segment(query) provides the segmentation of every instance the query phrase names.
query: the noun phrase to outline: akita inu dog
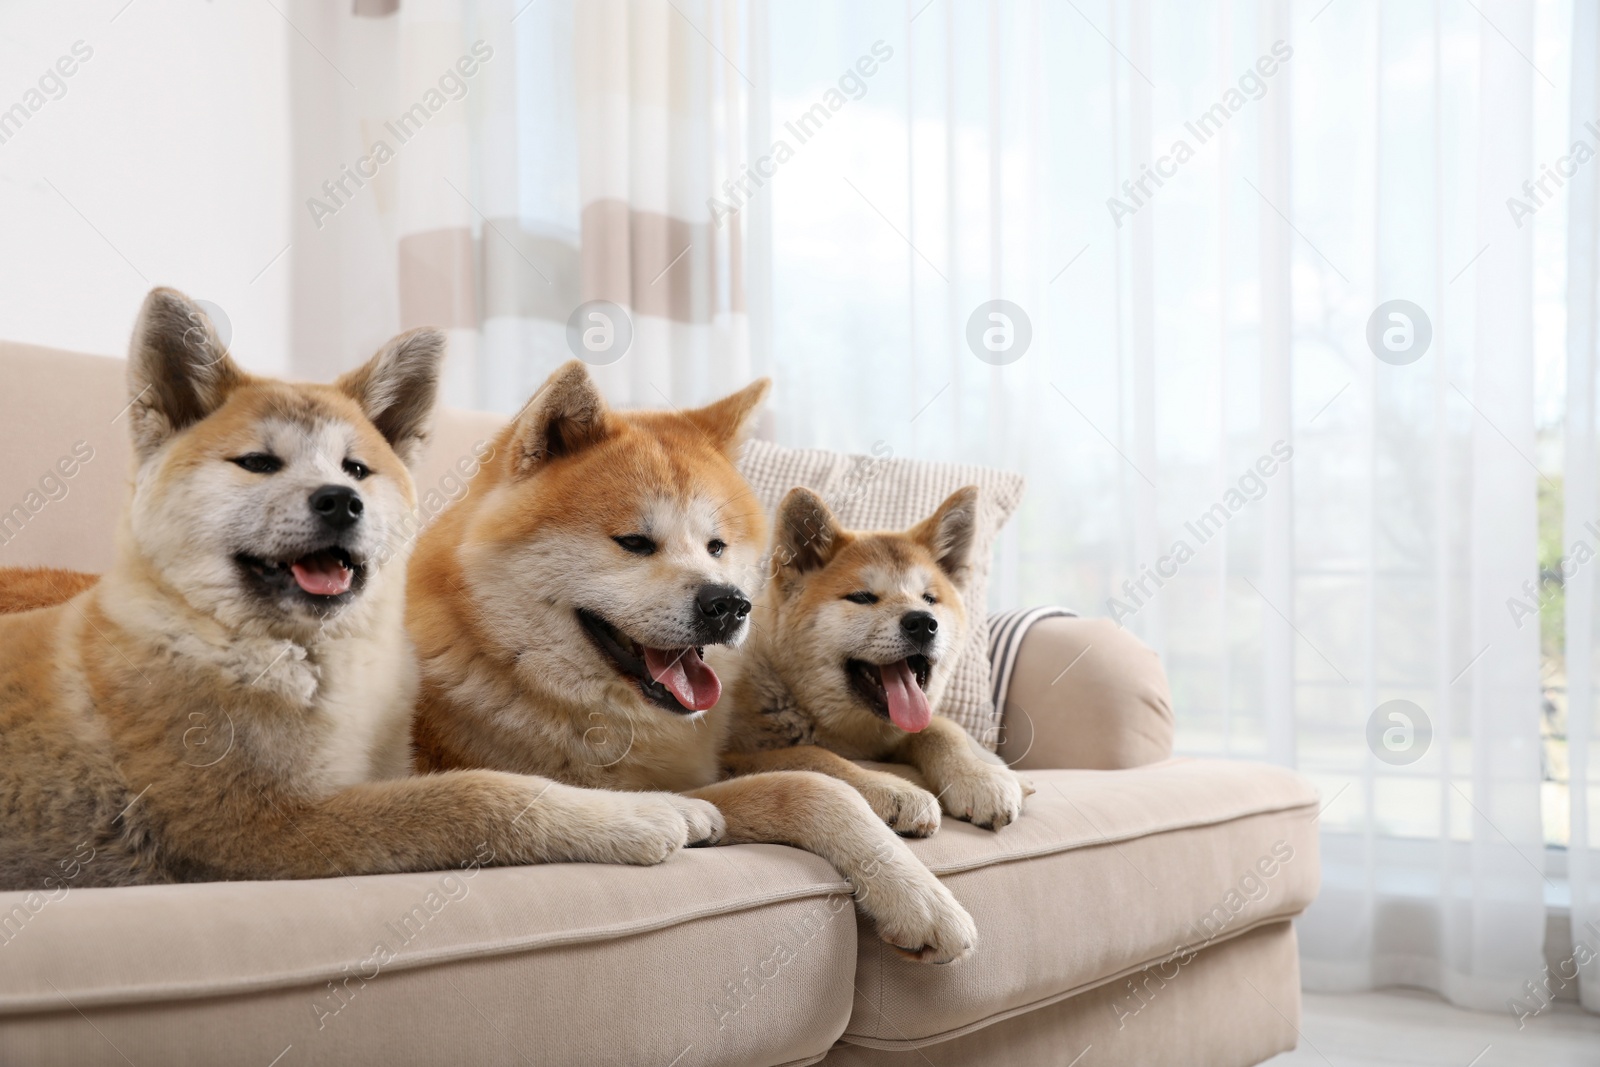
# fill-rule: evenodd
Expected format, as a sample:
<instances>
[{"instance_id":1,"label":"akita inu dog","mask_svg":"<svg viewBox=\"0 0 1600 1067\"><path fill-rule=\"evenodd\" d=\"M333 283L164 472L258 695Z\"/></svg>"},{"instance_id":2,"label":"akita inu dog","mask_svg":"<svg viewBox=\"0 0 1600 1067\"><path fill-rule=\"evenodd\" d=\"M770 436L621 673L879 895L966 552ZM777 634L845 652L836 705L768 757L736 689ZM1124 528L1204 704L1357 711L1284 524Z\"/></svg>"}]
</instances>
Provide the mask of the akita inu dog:
<instances>
[{"instance_id":1,"label":"akita inu dog","mask_svg":"<svg viewBox=\"0 0 1600 1067\"><path fill-rule=\"evenodd\" d=\"M112 569L71 601L0 617L0 889L129 884L183 880L310 877L446 868L493 857L500 864L572 859L656 863L692 838L715 837L721 820L711 805L668 794L607 794L490 770L408 778L410 721L417 685L414 654L404 631L404 520L416 504L410 473L429 429L444 338L432 329L402 334L333 385L294 385L245 375L230 358L203 312L179 293L158 288L148 295L134 329L128 371L134 472Z\"/></svg>"},{"instance_id":2,"label":"akita inu dog","mask_svg":"<svg viewBox=\"0 0 1600 1067\"><path fill-rule=\"evenodd\" d=\"M752 636L728 666L733 721L724 762L742 773L778 769L818 771L851 783L890 827L907 836L927 836L939 827L939 811L996 830L1015 820L1033 786L975 743L961 726L934 713L967 630L959 587L969 563L978 490L970 486L956 491L929 517L905 532L844 531L824 502L808 489L793 488L778 507L772 554L773 578L754 611ZM913 765L937 797L893 774L860 767L849 760L883 761Z\"/></svg>"},{"instance_id":3,"label":"akita inu dog","mask_svg":"<svg viewBox=\"0 0 1600 1067\"><path fill-rule=\"evenodd\" d=\"M577 785L626 789L672 789L713 802L726 820L725 842L781 842L820 854L856 887L858 904L886 941L917 961L940 963L964 957L976 942L974 924L952 895L873 813L860 794L835 777L786 771L724 780L718 754L729 723L719 679L702 655L705 647L735 645L745 638L765 543L765 516L732 462L748 418L768 391L764 380L704 408L683 412L609 410L581 362L559 368L495 442L495 458L474 477L468 492L423 533L410 568L410 623L424 673L415 734L419 770L484 767L548 776Z\"/></svg>"}]
</instances>

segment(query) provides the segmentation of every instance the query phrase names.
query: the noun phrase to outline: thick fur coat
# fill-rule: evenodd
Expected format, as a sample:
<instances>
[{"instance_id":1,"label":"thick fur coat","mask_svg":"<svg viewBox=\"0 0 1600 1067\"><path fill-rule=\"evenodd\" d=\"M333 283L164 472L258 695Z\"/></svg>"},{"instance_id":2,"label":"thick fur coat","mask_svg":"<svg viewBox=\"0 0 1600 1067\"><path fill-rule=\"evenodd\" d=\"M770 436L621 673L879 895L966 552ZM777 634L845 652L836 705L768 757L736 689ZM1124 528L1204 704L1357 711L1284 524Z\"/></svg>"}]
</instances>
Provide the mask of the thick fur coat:
<instances>
[{"instance_id":1,"label":"thick fur coat","mask_svg":"<svg viewBox=\"0 0 1600 1067\"><path fill-rule=\"evenodd\" d=\"M955 492L931 515L905 532L845 531L822 500L805 488L794 488L779 506L771 558L774 576L755 608L752 639L727 662L732 712L727 761L743 772L799 768L832 775L853 784L885 822L903 835L926 836L939 828L939 811L996 830L1016 819L1032 786L972 740L959 725L935 713L968 630L960 590L969 566L978 489L969 486ZM932 794L895 774L860 767L850 760L884 761L914 766Z\"/></svg>"},{"instance_id":2,"label":"thick fur coat","mask_svg":"<svg viewBox=\"0 0 1600 1067\"><path fill-rule=\"evenodd\" d=\"M127 375L135 466L112 569L67 602L0 617L0 888L53 888L188 880L308 877L444 868L468 863L587 859L656 863L692 837L714 836L720 821L711 805L671 796L601 794L511 774L469 770L419 779L409 775L409 724L419 677L404 626L408 515L416 505L410 470L426 441L445 339L421 329L392 339L364 366L331 385L294 385L247 375L234 364L202 310L177 292L158 288L148 296L134 329Z\"/></svg>"},{"instance_id":3,"label":"thick fur coat","mask_svg":"<svg viewBox=\"0 0 1600 1067\"><path fill-rule=\"evenodd\" d=\"M719 756L729 731L729 707L709 658L748 639L752 601L764 578L765 518L732 461L747 422L768 389L764 380L704 408L681 412L618 412L608 407L580 362L558 369L495 443L495 460L482 468L463 497L424 532L410 568L410 617L424 675L415 735L420 770L489 767L621 790L677 790L715 803L726 823L725 841L787 843L825 856L855 887L858 902L885 940L916 960L947 963L968 953L977 939L971 918L853 789L832 776L784 771L729 778Z\"/></svg>"}]
</instances>

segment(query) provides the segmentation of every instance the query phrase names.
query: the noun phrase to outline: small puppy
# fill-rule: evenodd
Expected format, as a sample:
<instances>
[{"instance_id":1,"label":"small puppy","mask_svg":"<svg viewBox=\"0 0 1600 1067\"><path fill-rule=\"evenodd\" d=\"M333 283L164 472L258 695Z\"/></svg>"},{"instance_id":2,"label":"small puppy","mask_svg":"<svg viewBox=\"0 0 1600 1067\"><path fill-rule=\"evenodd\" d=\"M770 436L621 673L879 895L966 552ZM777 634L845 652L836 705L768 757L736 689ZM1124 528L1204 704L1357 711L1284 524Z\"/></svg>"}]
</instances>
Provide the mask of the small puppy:
<instances>
[{"instance_id":1,"label":"small puppy","mask_svg":"<svg viewBox=\"0 0 1600 1067\"><path fill-rule=\"evenodd\" d=\"M605 861L657 863L691 838L714 837L721 820L711 805L674 796L591 792L519 775L477 770L408 778L408 727L418 688L414 652L404 630L406 542L403 522L417 505L410 471L428 434L445 338L435 330L418 330L393 338L364 366L329 385L290 384L246 375L231 359L202 310L176 291L158 288L148 295L134 329L127 374L135 469L111 570L66 602L0 617L0 889L107 886L178 881L315 877L448 868L474 862ZM62 597L68 577L28 576L34 599Z\"/></svg>"},{"instance_id":2,"label":"small puppy","mask_svg":"<svg viewBox=\"0 0 1600 1067\"><path fill-rule=\"evenodd\" d=\"M819 771L842 779L856 787L888 825L905 836L928 836L939 827L939 811L996 831L1016 819L1033 786L975 743L959 725L934 713L967 632L961 593L972 545L978 490L969 486L954 492L931 516L904 532L844 531L823 501L804 487L791 490L778 508L771 560L773 577L754 612L751 638L726 664L733 718L723 762L740 773L782 769ZM851 759L910 764L937 796L894 774L859 767Z\"/></svg>"}]
</instances>

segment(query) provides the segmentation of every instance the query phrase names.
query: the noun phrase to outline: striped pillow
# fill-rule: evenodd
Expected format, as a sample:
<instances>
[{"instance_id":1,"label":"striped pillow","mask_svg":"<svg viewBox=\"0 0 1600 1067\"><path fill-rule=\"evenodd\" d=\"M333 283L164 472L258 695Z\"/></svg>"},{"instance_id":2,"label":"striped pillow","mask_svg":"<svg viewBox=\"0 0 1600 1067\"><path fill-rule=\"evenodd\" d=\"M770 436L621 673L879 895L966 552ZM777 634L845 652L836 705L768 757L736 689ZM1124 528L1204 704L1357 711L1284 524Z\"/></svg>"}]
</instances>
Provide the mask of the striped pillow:
<instances>
[{"instance_id":1,"label":"striped pillow","mask_svg":"<svg viewBox=\"0 0 1600 1067\"><path fill-rule=\"evenodd\" d=\"M745 447L738 466L770 517L785 494L795 486L807 486L823 498L843 526L850 529L904 530L932 513L954 490L970 484L979 487L979 512L969 576L962 591L970 629L967 644L960 652L938 712L958 722L992 752L999 741L999 723L990 668L990 629L986 603L994 538L1020 503L1025 481L1020 474L974 465L937 463L884 456L853 455L823 450L792 449L761 440L750 440Z\"/></svg>"},{"instance_id":2,"label":"striped pillow","mask_svg":"<svg viewBox=\"0 0 1600 1067\"><path fill-rule=\"evenodd\" d=\"M1010 682L1022 641L1028 631L1036 622L1053 617L1076 617L1076 612L1056 605L1011 610L990 615L988 652L992 681L992 699L997 721L1003 721Z\"/></svg>"}]
</instances>

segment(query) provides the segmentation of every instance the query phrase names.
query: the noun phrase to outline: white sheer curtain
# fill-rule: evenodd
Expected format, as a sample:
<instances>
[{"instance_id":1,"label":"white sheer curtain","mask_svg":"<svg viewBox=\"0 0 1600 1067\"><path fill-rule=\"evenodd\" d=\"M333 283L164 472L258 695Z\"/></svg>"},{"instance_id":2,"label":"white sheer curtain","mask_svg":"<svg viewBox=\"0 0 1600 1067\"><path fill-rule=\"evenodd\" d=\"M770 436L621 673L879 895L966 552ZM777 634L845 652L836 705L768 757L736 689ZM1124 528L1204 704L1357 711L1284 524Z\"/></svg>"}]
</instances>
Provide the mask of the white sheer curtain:
<instances>
[{"instance_id":1,"label":"white sheer curtain","mask_svg":"<svg viewBox=\"0 0 1600 1067\"><path fill-rule=\"evenodd\" d=\"M1271 0L856 4L753 5L771 40L770 62L754 75L768 103L751 155L781 141L791 150L751 207L752 245L770 240L772 314L754 344L770 344L780 442L986 462L1027 472L1030 493L1001 553L997 602L1050 601L1114 615L1163 652L1172 677L1184 752L1267 759L1296 766L1323 787L1324 889L1300 928L1306 985L1330 991L1417 984L1465 1005L1500 1011L1544 978L1547 876L1541 814L1539 626L1508 609L1537 571L1536 495L1561 474L1534 439L1551 365L1560 378L1568 224L1594 229L1594 193L1581 221L1554 194L1520 218L1506 202L1569 146L1570 8L1567 4L1292 4ZM969 316L995 298L1021 307L1032 341L1014 363L969 342ZM1586 851L1572 851L1575 935L1596 905ZM1570 718L1575 784L1584 758L1588 711ZM1595 405L1588 395L1582 440L1593 456ZM1582 508L1567 511L1568 526L1594 511L1592 473ZM1594 384L1592 328L1580 360ZM1594 595L1570 609L1576 635Z\"/></svg>"},{"instance_id":2,"label":"white sheer curtain","mask_svg":"<svg viewBox=\"0 0 1600 1067\"><path fill-rule=\"evenodd\" d=\"M1578 971L1582 1004L1591 1011L1600 1011L1600 861L1594 853L1600 845L1600 771L1593 754L1596 714L1599 625L1596 620L1597 578L1591 565L1566 583L1567 718L1570 830L1568 857L1573 955L1557 961L1555 976L1558 981ZM1600 550L1600 483L1596 479L1600 429L1597 425L1600 351L1600 182L1593 161L1573 175L1571 182L1567 288L1567 372L1565 506L1562 543L1576 563L1578 545ZM1570 137L1573 144L1600 142L1591 126L1600 113L1600 6L1580 3L1573 17ZM1587 957L1576 949L1579 943L1587 947Z\"/></svg>"},{"instance_id":3,"label":"white sheer curtain","mask_svg":"<svg viewBox=\"0 0 1600 1067\"><path fill-rule=\"evenodd\" d=\"M352 15L302 0L293 10L328 54L298 61L296 184L309 192L360 154L480 39L495 53L348 205L294 235L297 357L324 375L328 356L423 320L455 328L450 400L510 411L568 351L568 318L597 297L623 304L637 327L630 355L601 369L614 395L642 405L700 401L762 370L777 377L772 433L782 443L985 463L1025 471L1030 492L1000 548L996 604L1058 602L1114 615L1162 652L1173 681L1183 751L1296 765L1323 788L1324 889L1301 925L1304 977L1313 989L1422 985L1475 1008L1542 1005L1547 896L1560 903L1563 871L1546 867L1541 810L1541 626L1511 602L1539 603L1536 499L1565 500L1563 544L1599 546L1597 492L1597 163L1561 163L1600 112L1594 8L1557 0L1381 5L1374 0L1094 0L1090 2L663 0L361 0ZM1572 939L1600 951L1592 760L1596 567L1565 575L1571 796L1550 792L1544 820L1570 815ZM318 89L348 74L358 94Z\"/></svg>"}]
</instances>

